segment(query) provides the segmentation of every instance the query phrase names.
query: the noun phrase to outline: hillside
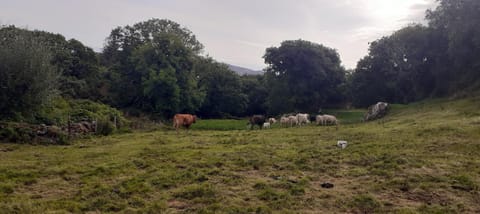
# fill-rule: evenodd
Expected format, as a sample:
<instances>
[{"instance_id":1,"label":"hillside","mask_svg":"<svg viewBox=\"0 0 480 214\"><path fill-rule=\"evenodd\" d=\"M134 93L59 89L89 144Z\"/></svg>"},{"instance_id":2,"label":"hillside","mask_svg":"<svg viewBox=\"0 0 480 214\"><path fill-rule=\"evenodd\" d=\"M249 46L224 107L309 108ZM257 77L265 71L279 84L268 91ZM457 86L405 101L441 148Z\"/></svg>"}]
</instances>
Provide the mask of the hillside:
<instances>
[{"instance_id":1,"label":"hillside","mask_svg":"<svg viewBox=\"0 0 480 214\"><path fill-rule=\"evenodd\" d=\"M242 67L229 64L227 64L230 70L234 71L235 72L240 75L258 75L263 74L263 71L254 70Z\"/></svg>"},{"instance_id":2,"label":"hillside","mask_svg":"<svg viewBox=\"0 0 480 214\"><path fill-rule=\"evenodd\" d=\"M365 123L349 123L338 128L313 126L290 128L275 127L269 130L204 130L211 121L200 121L194 125L204 128L177 135L171 129L142 133L134 133L82 140L68 146L39 146L12 144L0 144L0 209L5 212L34 213L57 212L160 212L179 213L183 212L252 213L288 212L317 213L333 212L362 213L386 212L397 213L480 213L480 158L480 97L456 100L432 100L406 105L394 105L389 115L381 121ZM336 140L348 140L349 144L345 149L336 148ZM245 121L224 121L229 124L235 123L245 127ZM332 183L334 188L321 188L324 182ZM223 121L214 121L216 127Z\"/></svg>"}]
</instances>

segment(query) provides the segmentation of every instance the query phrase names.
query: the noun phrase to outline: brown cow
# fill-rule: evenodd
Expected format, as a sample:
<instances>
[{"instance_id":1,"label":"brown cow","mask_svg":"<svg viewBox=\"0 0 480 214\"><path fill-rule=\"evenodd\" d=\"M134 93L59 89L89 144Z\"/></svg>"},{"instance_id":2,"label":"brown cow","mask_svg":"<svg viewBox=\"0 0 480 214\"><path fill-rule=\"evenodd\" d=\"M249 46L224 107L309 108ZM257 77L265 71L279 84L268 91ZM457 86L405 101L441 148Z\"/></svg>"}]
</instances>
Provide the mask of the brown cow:
<instances>
[{"instance_id":1,"label":"brown cow","mask_svg":"<svg viewBox=\"0 0 480 214\"><path fill-rule=\"evenodd\" d=\"M173 118L173 126L176 130L176 131L178 135L178 129L182 126L186 128L188 133L188 131L189 127L194 123L196 122L196 117L195 115L187 114L176 114Z\"/></svg>"}]
</instances>

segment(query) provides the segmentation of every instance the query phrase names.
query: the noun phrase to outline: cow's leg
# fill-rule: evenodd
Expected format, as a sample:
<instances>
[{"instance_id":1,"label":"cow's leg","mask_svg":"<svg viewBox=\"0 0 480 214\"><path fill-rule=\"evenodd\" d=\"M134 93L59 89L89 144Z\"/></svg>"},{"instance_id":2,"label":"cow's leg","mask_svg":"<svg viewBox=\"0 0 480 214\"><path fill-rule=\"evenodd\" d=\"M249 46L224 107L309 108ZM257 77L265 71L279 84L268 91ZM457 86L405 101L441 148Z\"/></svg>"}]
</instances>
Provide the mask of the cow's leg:
<instances>
[{"instance_id":1,"label":"cow's leg","mask_svg":"<svg viewBox=\"0 0 480 214\"><path fill-rule=\"evenodd\" d=\"M179 129L178 124L177 122L179 121L175 120L174 120L174 127L176 131L176 132L178 136L179 131L178 133L178 127Z\"/></svg>"}]
</instances>

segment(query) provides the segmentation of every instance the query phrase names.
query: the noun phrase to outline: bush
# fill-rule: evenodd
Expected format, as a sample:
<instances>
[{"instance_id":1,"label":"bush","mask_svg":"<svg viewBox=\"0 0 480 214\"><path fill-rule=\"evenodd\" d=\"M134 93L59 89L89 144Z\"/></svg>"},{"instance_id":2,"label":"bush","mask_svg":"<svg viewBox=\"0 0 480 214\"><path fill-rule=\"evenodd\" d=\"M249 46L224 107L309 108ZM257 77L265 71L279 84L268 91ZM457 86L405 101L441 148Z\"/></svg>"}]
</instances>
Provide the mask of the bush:
<instances>
[{"instance_id":1,"label":"bush","mask_svg":"<svg viewBox=\"0 0 480 214\"><path fill-rule=\"evenodd\" d=\"M197 198L207 199L211 199L215 198L216 193L212 186L211 185L203 184L204 185L192 184L194 185L187 186L182 189L179 191L174 193L174 197L181 198L191 200Z\"/></svg>"},{"instance_id":2,"label":"bush","mask_svg":"<svg viewBox=\"0 0 480 214\"><path fill-rule=\"evenodd\" d=\"M10 142L23 143L30 142L35 136L32 129L31 129L24 124L10 124L5 123L0 125L0 140L5 140L3 141Z\"/></svg>"},{"instance_id":3,"label":"bush","mask_svg":"<svg viewBox=\"0 0 480 214\"><path fill-rule=\"evenodd\" d=\"M101 121L97 121L97 134L106 136L111 134L113 133L115 128L114 127L113 123L107 120L99 120Z\"/></svg>"},{"instance_id":4,"label":"bush","mask_svg":"<svg viewBox=\"0 0 480 214\"><path fill-rule=\"evenodd\" d=\"M50 63L52 58L51 53L46 43L21 30L11 27L0 28L0 36L2 39L0 43L0 84L2 88L0 91L0 117L14 119L19 117L29 119L33 118L32 112L36 112L49 102L57 95L57 86L59 74L56 68Z\"/></svg>"},{"instance_id":5,"label":"bush","mask_svg":"<svg viewBox=\"0 0 480 214\"><path fill-rule=\"evenodd\" d=\"M129 131L129 127L130 121L127 120L119 110L104 104L88 100L66 100L62 98L58 98L50 105L42 111L37 117L37 123L41 122L45 124L56 124L62 126L66 126L69 119L71 123L75 123L85 121L97 121L97 133L101 135L108 135L113 133L116 131L114 122L116 122L116 128L124 133Z\"/></svg>"},{"instance_id":6,"label":"bush","mask_svg":"<svg viewBox=\"0 0 480 214\"><path fill-rule=\"evenodd\" d=\"M350 204L350 206L360 213L374 213L378 211L381 207L381 204L373 197L369 195L365 195L364 194L353 197L353 198Z\"/></svg>"}]
</instances>

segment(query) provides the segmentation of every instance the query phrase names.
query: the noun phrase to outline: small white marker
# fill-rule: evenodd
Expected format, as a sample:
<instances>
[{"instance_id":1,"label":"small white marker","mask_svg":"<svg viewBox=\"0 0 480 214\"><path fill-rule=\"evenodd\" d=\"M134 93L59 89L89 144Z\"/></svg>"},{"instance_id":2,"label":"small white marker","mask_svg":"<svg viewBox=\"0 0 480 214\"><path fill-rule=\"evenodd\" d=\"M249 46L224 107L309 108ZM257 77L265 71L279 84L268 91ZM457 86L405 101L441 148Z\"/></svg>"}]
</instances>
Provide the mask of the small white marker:
<instances>
[{"instance_id":1,"label":"small white marker","mask_svg":"<svg viewBox=\"0 0 480 214\"><path fill-rule=\"evenodd\" d=\"M346 148L346 147L348 143L347 141L340 140L338 141L337 142L337 146L342 148L342 149Z\"/></svg>"}]
</instances>

